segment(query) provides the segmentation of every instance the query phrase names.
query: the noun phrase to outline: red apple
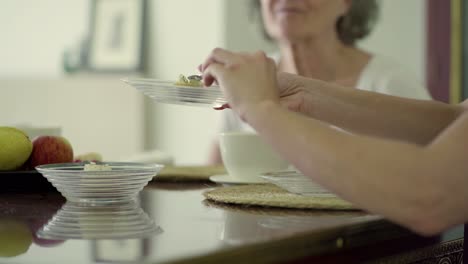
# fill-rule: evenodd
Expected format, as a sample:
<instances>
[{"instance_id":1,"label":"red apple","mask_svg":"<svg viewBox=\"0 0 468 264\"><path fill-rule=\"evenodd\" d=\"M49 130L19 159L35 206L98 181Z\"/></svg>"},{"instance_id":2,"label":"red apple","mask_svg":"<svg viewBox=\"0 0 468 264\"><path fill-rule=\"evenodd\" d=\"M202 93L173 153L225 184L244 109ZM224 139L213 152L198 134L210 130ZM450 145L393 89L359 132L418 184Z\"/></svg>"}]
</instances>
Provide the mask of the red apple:
<instances>
[{"instance_id":1,"label":"red apple","mask_svg":"<svg viewBox=\"0 0 468 264\"><path fill-rule=\"evenodd\" d=\"M35 244L42 247L52 247L57 246L65 242L64 240L58 240L39 238L37 235L38 230L48 223L48 219L36 219L28 222L28 224L32 234L32 239L34 243Z\"/></svg>"},{"instance_id":2,"label":"red apple","mask_svg":"<svg viewBox=\"0 0 468 264\"><path fill-rule=\"evenodd\" d=\"M33 168L39 165L55 163L62 163L73 162L73 150L71 145L67 139L61 136L39 136L33 140L33 149L32 153L30 157L30 166Z\"/></svg>"}]
</instances>

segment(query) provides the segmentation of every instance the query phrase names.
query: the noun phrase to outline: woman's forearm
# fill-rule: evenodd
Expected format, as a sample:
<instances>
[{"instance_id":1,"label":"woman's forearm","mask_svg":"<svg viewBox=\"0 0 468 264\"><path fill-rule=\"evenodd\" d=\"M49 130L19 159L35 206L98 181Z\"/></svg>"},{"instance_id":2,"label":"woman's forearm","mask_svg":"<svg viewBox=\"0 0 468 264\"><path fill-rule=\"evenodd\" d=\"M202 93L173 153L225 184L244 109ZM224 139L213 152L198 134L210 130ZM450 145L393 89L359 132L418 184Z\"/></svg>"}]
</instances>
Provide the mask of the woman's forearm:
<instances>
[{"instance_id":1,"label":"woman's forearm","mask_svg":"<svg viewBox=\"0 0 468 264\"><path fill-rule=\"evenodd\" d=\"M304 90L306 104L311 105L309 115L315 118L353 132L402 140L419 144L427 144L441 131L457 118L463 110L460 106L449 105L434 101L419 100L409 99L342 87L321 82L318 86L316 80L304 79L305 85L308 89Z\"/></svg>"},{"instance_id":2,"label":"woman's forearm","mask_svg":"<svg viewBox=\"0 0 468 264\"><path fill-rule=\"evenodd\" d=\"M454 222L450 219L443 219L445 214L438 214L438 206L444 198L440 191L444 189L445 181L436 159L429 154L428 148L409 143L366 136L354 135L340 132L317 120L307 118L298 114L287 111L276 106L268 105L258 107L253 113L247 114L247 121L288 160L306 175L353 203L374 213L381 214L392 220L424 234L439 232L443 225L430 219L435 219L442 222L445 228ZM445 173L450 173L445 167Z\"/></svg>"}]
</instances>

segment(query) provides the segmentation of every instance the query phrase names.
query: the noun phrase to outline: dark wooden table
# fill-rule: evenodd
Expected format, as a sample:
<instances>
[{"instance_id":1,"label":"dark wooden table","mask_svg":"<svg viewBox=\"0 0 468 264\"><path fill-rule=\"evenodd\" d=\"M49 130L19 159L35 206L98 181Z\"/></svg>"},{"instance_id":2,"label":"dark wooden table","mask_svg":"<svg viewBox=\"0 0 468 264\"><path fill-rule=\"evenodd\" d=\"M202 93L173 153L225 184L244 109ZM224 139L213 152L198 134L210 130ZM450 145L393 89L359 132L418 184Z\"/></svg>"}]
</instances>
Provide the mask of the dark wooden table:
<instances>
[{"instance_id":1,"label":"dark wooden table","mask_svg":"<svg viewBox=\"0 0 468 264\"><path fill-rule=\"evenodd\" d=\"M251 207L247 208L212 203L205 201L202 192L216 186L211 184L150 183L141 194L139 200L142 208L156 223L163 231L145 239L101 240L71 239L64 241L49 241L36 238L34 233L51 219L66 201L57 192L0 192L0 236L7 223L13 221L28 228L32 234L30 244L25 253L6 258L0 257L0 263L36 264L47 263L85 264L90 263L305 263L452 263L461 263L463 241L457 237L444 240L443 236L431 237L421 237L379 217L360 212L309 211ZM9 237L0 237L0 246L4 248L15 240L10 231Z\"/></svg>"}]
</instances>

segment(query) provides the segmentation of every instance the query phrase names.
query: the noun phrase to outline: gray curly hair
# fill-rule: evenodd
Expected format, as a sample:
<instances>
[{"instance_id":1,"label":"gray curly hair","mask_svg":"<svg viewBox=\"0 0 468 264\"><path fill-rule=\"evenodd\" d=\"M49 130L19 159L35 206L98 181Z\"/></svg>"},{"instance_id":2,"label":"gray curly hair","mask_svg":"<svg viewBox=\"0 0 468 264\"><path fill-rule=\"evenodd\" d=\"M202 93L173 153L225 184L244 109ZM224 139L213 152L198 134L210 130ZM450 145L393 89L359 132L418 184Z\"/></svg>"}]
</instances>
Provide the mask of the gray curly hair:
<instances>
[{"instance_id":1,"label":"gray curly hair","mask_svg":"<svg viewBox=\"0 0 468 264\"><path fill-rule=\"evenodd\" d=\"M377 0L353 0L348 12L344 15L338 18L336 24L336 28L339 38L344 44L353 46L357 41L364 38L369 35L377 21L379 14L379 6ZM261 15L260 8L260 0L252 0L252 15ZM271 38L263 27L264 36L271 41Z\"/></svg>"}]
</instances>

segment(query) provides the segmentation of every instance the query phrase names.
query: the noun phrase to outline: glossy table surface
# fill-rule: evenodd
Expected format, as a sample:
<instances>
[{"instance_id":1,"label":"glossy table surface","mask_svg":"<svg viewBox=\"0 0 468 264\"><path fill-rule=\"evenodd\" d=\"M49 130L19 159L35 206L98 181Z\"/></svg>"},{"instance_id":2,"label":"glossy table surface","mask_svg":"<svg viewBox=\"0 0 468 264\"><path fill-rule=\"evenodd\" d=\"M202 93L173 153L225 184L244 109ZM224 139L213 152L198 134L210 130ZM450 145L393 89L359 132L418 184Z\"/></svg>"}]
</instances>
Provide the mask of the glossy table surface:
<instances>
[{"instance_id":1,"label":"glossy table surface","mask_svg":"<svg viewBox=\"0 0 468 264\"><path fill-rule=\"evenodd\" d=\"M211 188L220 186L203 183L196 184L168 183L153 183L148 184L135 203L155 222L156 231L131 238L109 239L88 239L84 233L81 238L50 240L38 238L36 232L52 221L53 216L63 212L65 206L70 204L56 192L0 193L0 254L4 255L6 246L15 243L23 243L14 255L9 257L0 257L0 263L68 263L158 263L175 262L207 263L278 262L300 262L308 259L305 264L317 259L317 263L343 263L344 258L349 263L372 259L438 242L440 238L422 238L377 216L369 215L360 211L349 212L288 210L269 208L233 206L213 203L205 200L202 193ZM2 230L18 228L24 234L26 228L31 234L31 239L16 239L14 230ZM101 222L111 224L113 220L104 217ZM78 220L74 224L84 224Z\"/></svg>"}]
</instances>

